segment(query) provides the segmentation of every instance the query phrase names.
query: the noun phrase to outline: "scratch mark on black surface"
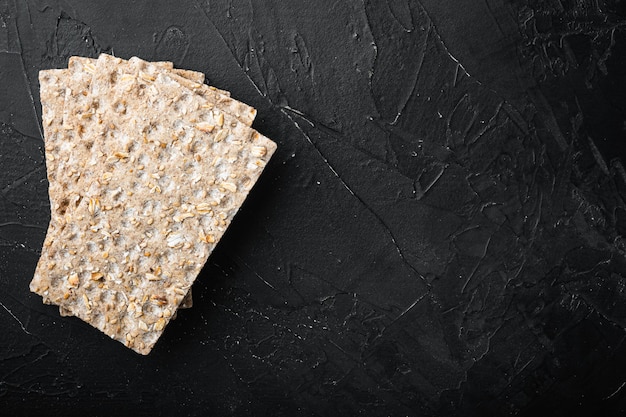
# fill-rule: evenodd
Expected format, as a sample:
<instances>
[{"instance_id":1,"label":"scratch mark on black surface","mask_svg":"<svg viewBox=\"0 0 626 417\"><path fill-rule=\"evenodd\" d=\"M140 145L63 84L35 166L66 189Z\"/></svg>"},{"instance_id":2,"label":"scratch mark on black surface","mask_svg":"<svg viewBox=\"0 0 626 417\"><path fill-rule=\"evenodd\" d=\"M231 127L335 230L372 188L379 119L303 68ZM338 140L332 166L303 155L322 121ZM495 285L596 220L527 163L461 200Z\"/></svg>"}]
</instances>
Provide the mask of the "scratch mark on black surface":
<instances>
[{"instance_id":1,"label":"scratch mark on black surface","mask_svg":"<svg viewBox=\"0 0 626 417\"><path fill-rule=\"evenodd\" d=\"M428 291L419 297L401 312L390 324L385 327L384 331L386 330L403 317L410 311L421 301L429 295Z\"/></svg>"},{"instance_id":2,"label":"scratch mark on black surface","mask_svg":"<svg viewBox=\"0 0 626 417\"><path fill-rule=\"evenodd\" d=\"M280 110L287 110L297 115L309 124L313 128L345 145L365 155L371 159L385 165L388 169L414 183L415 179L408 176L395 165L386 160L381 158L370 151L361 147L355 145L340 132L312 118L303 112L288 105L282 105ZM374 125L387 133L391 132L388 126L384 124L377 123Z\"/></svg>"},{"instance_id":3,"label":"scratch mark on black surface","mask_svg":"<svg viewBox=\"0 0 626 417\"><path fill-rule=\"evenodd\" d=\"M237 259L260 280L267 286L271 288L273 290L282 295L276 288L259 274L242 259L238 256L236 256L236 260Z\"/></svg>"},{"instance_id":4,"label":"scratch mark on black surface","mask_svg":"<svg viewBox=\"0 0 626 417\"><path fill-rule=\"evenodd\" d=\"M35 255L40 256L41 254L41 250L39 249L33 248L25 244L20 242L10 241L5 238L0 237L0 247L4 247L22 249L27 251Z\"/></svg>"},{"instance_id":5,"label":"scratch mark on black surface","mask_svg":"<svg viewBox=\"0 0 626 417\"><path fill-rule=\"evenodd\" d=\"M489 0L484 0L486 6L492 19L497 26L499 31L501 34L503 39L506 39L507 37L503 29L498 20L494 15L493 11L489 2Z\"/></svg>"},{"instance_id":6,"label":"scratch mark on black surface","mask_svg":"<svg viewBox=\"0 0 626 417\"><path fill-rule=\"evenodd\" d=\"M593 139L589 137L588 140L589 145L593 156L598 165L602 171L606 175L610 175L609 169L601 153L595 143Z\"/></svg>"},{"instance_id":7,"label":"scratch mark on black surface","mask_svg":"<svg viewBox=\"0 0 626 417\"><path fill-rule=\"evenodd\" d=\"M589 314L594 313L601 317L612 325L622 330L626 330L626 326L614 318L606 314L606 312L601 311L593 302L589 300L585 294L580 294L565 292L569 295L579 303L583 304L589 310Z\"/></svg>"},{"instance_id":8,"label":"scratch mark on black surface","mask_svg":"<svg viewBox=\"0 0 626 417\"><path fill-rule=\"evenodd\" d=\"M454 89L457 85L458 79L460 73L462 73L458 70L463 68L462 67L459 63L456 63L455 71L453 80L453 84L452 86Z\"/></svg>"},{"instance_id":9,"label":"scratch mark on black surface","mask_svg":"<svg viewBox=\"0 0 626 417\"><path fill-rule=\"evenodd\" d=\"M264 97L269 100L266 94L263 93L259 87L250 76L247 71L239 62L234 51L230 47L228 43L222 34L218 29L210 17L204 9L199 3L198 0L195 0L194 3L197 9L199 9L206 18L206 19L218 35L220 39L229 51L232 58L237 65L249 81L259 94L260 96Z\"/></svg>"},{"instance_id":10,"label":"scratch mark on black surface","mask_svg":"<svg viewBox=\"0 0 626 417\"><path fill-rule=\"evenodd\" d=\"M257 86L257 90L260 90L260 87L263 87L263 96L267 98L271 104L270 91L270 87L268 84L268 80L270 76L270 73L267 74L267 80L263 73L263 67L259 56L260 54L259 49L254 42L253 44L254 39L249 32L248 36L249 38L247 43L248 49L248 54L253 57L257 67L258 67L262 85L254 84ZM254 81L249 77L252 82ZM246 74L248 76L247 71Z\"/></svg>"},{"instance_id":11,"label":"scratch mark on black surface","mask_svg":"<svg viewBox=\"0 0 626 417\"><path fill-rule=\"evenodd\" d=\"M367 28L371 37L372 41L371 45L373 50L372 66L369 70L368 77L368 81L370 96L374 97L373 86L373 82L374 70L378 56L378 47L376 43L376 39L374 36L371 25L369 19L365 10L366 9L365 4L363 4L364 8L365 16L366 16L365 21ZM377 116L381 117L376 108Z\"/></svg>"},{"instance_id":12,"label":"scratch mark on black surface","mask_svg":"<svg viewBox=\"0 0 626 417\"><path fill-rule=\"evenodd\" d=\"M8 193L14 188L22 185L35 174L36 174L46 168L42 164L36 168L28 172L14 180L14 181L3 188L0 192L5 198Z\"/></svg>"},{"instance_id":13,"label":"scratch mark on black surface","mask_svg":"<svg viewBox=\"0 0 626 417\"><path fill-rule=\"evenodd\" d=\"M392 125L396 125L403 112L406 108L410 99L414 96L417 86L419 80L419 76L421 72L425 58L426 54L426 47L429 40L430 40L433 27L430 21L428 23L428 29L426 35L422 44L420 47L421 54L419 58L419 63L414 74L414 76L411 87L408 94L404 97L403 102L398 111L395 118L390 124Z\"/></svg>"},{"instance_id":14,"label":"scratch mark on black surface","mask_svg":"<svg viewBox=\"0 0 626 417\"><path fill-rule=\"evenodd\" d=\"M0 306L2 306L6 312L10 314L13 319L18 323L23 331L24 332L27 334L32 336L32 333L29 332L24 325L20 319L8 308L1 302L0 301Z\"/></svg>"},{"instance_id":15,"label":"scratch mark on black surface","mask_svg":"<svg viewBox=\"0 0 626 417\"><path fill-rule=\"evenodd\" d=\"M23 52L21 37L20 33L19 26L16 21L15 29L16 28L17 39L16 40L18 45L19 51L20 61L22 68L22 73L24 77L25 82L27 86L28 95L32 106L33 113L36 119L38 114L32 89L32 84L29 79L27 75L26 69L26 65L22 54ZM42 141L44 137L41 125L37 119L36 123L39 134ZM28 9L29 19L33 19L30 16L30 9ZM17 10L17 2L16 7Z\"/></svg>"},{"instance_id":16,"label":"scratch mark on black surface","mask_svg":"<svg viewBox=\"0 0 626 417\"><path fill-rule=\"evenodd\" d=\"M425 188L422 192L420 196L417 196L417 200L420 200L426 196L426 195L438 181L443 175L447 167L447 165L443 165L445 166L442 166L440 171L433 179ZM420 173L420 177L421 179L421 175Z\"/></svg>"},{"instance_id":17,"label":"scratch mark on black surface","mask_svg":"<svg viewBox=\"0 0 626 417\"><path fill-rule=\"evenodd\" d=\"M503 106L504 102L500 102L496 108L493 115L491 117L481 130L479 130L474 138L471 139L467 144L468 146L474 144L490 130L494 128L497 123L497 118Z\"/></svg>"},{"instance_id":18,"label":"scratch mark on black surface","mask_svg":"<svg viewBox=\"0 0 626 417\"><path fill-rule=\"evenodd\" d=\"M288 117L308 142L312 146L316 152L322 159L324 163L327 167L340 182L345 189L353 196L361 201L365 206L365 204L354 192L340 176L337 172L329 162L328 160L318 148L295 120L283 109L281 109L281 112Z\"/></svg>"},{"instance_id":19,"label":"scratch mark on black surface","mask_svg":"<svg viewBox=\"0 0 626 417\"><path fill-rule=\"evenodd\" d=\"M43 226L35 224L28 224L17 222L3 222L5 223L0 223L0 228L10 226L17 226L29 228L34 228L42 230L47 230L47 228Z\"/></svg>"},{"instance_id":20,"label":"scratch mark on black surface","mask_svg":"<svg viewBox=\"0 0 626 417\"><path fill-rule=\"evenodd\" d=\"M411 11L408 12L411 20L411 27L406 27L400 19L393 10L393 7L389 4L389 0L387 0L386 3L387 8L390 14L393 18L402 28L405 32L410 33L414 28L413 17L412 19ZM406 5L410 8L409 4Z\"/></svg>"},{"instance_id":21,"label":"scratch mark on black surface","mask_svg":"<svg viewBox=\"0 0 626 417\"><path fill-rule=\"evenodd\" d=\"M360 198L348 185L332 166L324 155L294 119L283 109L280 110L288 117L322 159L326 165L346 190L362 204L375 218L378 222L387 232L399 256L405 265L411 269L420 280L430 289L431 286L424 277L406 258L396 239L394 234L381 217Z\"/></svg>"},{"instance_id":22,"label":"scratch mark on black surface","mask_svg":"<svg viewBox=\"0 0 626 417\"><path fill-rule=\"evenodd\" d=\"M481 257L473 269L470 275L469 275L462 288L461 293L465 293L465 291L468 285L476 273L482 263L486 258L488 250L492 237L490 235L485 245L483 253Z\"/></svg>"},{"instance_id":23,"label":"scratch mark on black surface","mask_svg":"<svg viewBox=\"0 0 626 417\"><path fill-rule=\"evenodd\" d=\"M532 358L531 358L518 369L514 374L509 377L509 381L513 381L515 377L523 373L524 370L535 360L536 356L534 354Z\"/></svg>"},{"instance_id":24,"label":"scratch mark on black surface","mask_svg":"<svg viewBox=\"0 0 626 417\"><path fill-rule=\"evenodd\" d=\"M342 353L348 358L354 362L358 364L360 361L356 358L355 358L343 348L340 346L335 342L332 339L328 338L329 343Z\"/></svg>"},{"instance_id":25,"label":"scratch mark on black surface","mask_svg":"<svg viewBox=\"0 0 626 417\"><path fill-rule=\"evenodd\" d=\"M615 391L603 399L606 400L607 400L613 397L617 394L622 390L625 385L626 387L626 381L624 381Z\"/></svg>"},{"instance_id":26,"label":"scratch mark on black surface","mask_svg":"<svg viewBox=\"0 0 626 417\"><path fill-rule=\"evenodd\" d=\"M40 139L41 138L34 137L22 132L15 126L0 122L0 126L2 133L8 134L5 130L6 128L9 132L8 131L9 136L11 130L18 133L21 137L34 141L38 144L41 144ZM9 137L13 140L17 142L15 138L11 137Z\"/></svg>"},{"instance_id":27,"label":"scratch mark on black surface","mask_svg":"<svg viewBox=\"0 0 626 417\"><path fill-rule=\"evenodd\" d=\"M449 58L454 62L462 69L464 73L471 77L477 84L482 85L482 83L477 79L471 76L467 70L460 61L453 56L441 38L439 34L436 30L433 30L435 36L441 46ZM428 13L425 8L424 11L428 17L429 22L433 22ZM489 90L492 91L494 90Z\"/></svg>"},{"instance_id":28,"label":"scratch mark on black surface","mask_svg":"<svg viewBox=\"0 0 626 417\"><path fill-rule=\"evenodd\" d=\"M21 370L26 368L26 369L30 366L35 364L43 359L47 356L51 354L51 349L47 349L41 353L33 359L22 363L2 376L2 382L6 383L9 377L17 373ZM4 360L11 359L16 359L20 358L23 359L25 355L21 354L18 356L10 357L3 357ZM32 351L28 353L28 357L32 353L33 347L37 345L33 345L30 350Z\"/></svg>"}]
</instances>

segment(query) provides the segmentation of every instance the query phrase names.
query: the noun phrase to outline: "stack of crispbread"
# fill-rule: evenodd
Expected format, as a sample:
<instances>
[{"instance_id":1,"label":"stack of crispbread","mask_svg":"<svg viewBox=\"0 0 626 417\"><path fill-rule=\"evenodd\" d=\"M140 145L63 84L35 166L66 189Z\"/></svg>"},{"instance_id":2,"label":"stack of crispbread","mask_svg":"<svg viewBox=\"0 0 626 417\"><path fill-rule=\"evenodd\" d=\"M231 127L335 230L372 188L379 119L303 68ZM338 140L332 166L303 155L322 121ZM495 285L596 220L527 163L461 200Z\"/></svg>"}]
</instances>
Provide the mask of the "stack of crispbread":
<instances>
[{"instance_id":1,"label":"stack of crispbread","mask_svg":"<svg viewBox=\"0 0 626 417\"><path fill-rule=\"evenodd\" d=\"M58 305L62 315L75 315L140 354L148 354L178 309L191 306L191 285L275 150L277 145L250 127L256 114L255 109L231 98L228 93L203 84L204 76L197 72L175 69L169 62L151 63L134 57L127 61L104 54L97 59L71 57L68 69L41 71L39 75L51 211L51 220L40 260L29 288L49 303Z\"/></svg>"}]
</instances>

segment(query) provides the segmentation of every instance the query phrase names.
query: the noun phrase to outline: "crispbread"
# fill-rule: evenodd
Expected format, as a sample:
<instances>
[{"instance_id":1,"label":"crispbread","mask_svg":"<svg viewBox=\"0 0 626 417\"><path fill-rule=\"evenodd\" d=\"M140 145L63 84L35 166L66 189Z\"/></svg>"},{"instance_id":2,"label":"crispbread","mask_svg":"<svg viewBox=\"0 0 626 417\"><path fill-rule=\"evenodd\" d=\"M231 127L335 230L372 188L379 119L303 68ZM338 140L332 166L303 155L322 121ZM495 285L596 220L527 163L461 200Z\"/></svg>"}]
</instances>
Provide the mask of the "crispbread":
<instances>
[{"instance_id":1,"label":"crispbread","mask_svg":"<svg viewBox=\"0 0 626 417\"><path fill-rule=\"evenodd\" d=\"M83 104L87 103L88 99L85 93L89 90L92 75L95 70L96 59L83 57L74 56L69 58L68 67L77 67L75 71L65 70L66 77L71 76L73 82L66 82L65 96L65 100L82 100ZM193 82L200 83L204 82L204 74L199 72L181 69L175 69L172 62L162 61L153 64L164 69L169 70L176 74ZM180 309L190 308L193 304L191 290L181 304ZM63 125L65 130L73 130L73 125L68 121L69 115L65 109L63 112ZM70 311L60 308L61 315L71 315ZM54 239L54 231L50 236ZM75 139L72 143L76 143Z\"/></svg>"},{"instance_id":2,"label":"crispbread","mask_svg":"<svg viewBox=\"0 0 626 417\"><path fill-rule=\"evenodd\" d=\"M85 166L76 186L85 192L58 238L64 244L55 251L48 251L31 284L31 290L48 298L137 352L147 354L156 341L256 180L275 149L274 143L210 102L200 92L187 89L171 73L143 61L131 59L129 63L104 55L99 58L91 89L93 120L82 129L83 139L96 138L88 151L79 148ZM86 110L74 102L75 119L79 121Z\"/></svg>"},{"instance_id":3,"label":"crispbread","mask_svg":"<svg viewBox=\"0 0 626 417\"><path fill-rule=\"evenodd\" d=\"M47 175L49 184L49 194L51 210L51 218L42 251L46 251L56 240L57 228L64 224L63 220L67 209L73 207L80 195L76 192L72 193L71 178L80 176L80 171L76 169L76 161L70 159L77 142L71 129L65 129L68 125L63 122L68 115L64 111L65 95L72 95L72 89L68 87L69 70L62 69L41 70L39 75L40 87L40 97L42 105L42 115L45 143ZM204 80L204 74L195 71L173 69L172 62L159 62L154 65L170 70L179 75L201 84ZM82 94L88 90L91 76L83 78L82 73L74 75L74 81L73 90ZM71 57L68 65L78 65L83 69L87 68L91 73L94 69L95 59L79 57ZM193 304L191 290L181 304L180 308L190 308ZM66 310L60 308L61 315L69 315ZM48 301L44 296L44 303Z\"/></svg>"}]
</instances>

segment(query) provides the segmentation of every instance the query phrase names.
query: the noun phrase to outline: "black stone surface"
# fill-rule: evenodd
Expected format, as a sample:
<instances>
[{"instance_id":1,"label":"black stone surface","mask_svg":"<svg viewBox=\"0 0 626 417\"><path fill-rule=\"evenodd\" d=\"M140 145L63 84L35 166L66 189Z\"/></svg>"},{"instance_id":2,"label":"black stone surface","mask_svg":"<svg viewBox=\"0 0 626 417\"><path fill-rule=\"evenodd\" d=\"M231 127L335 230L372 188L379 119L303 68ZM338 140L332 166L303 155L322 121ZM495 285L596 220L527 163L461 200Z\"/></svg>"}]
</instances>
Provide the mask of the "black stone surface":
<instances>
[{"instance_id":1,"label":"black stone surface","mask_svg":"<svg viewBox=\"0 0 626 417\"><path fill-rule=\"evenodd\" d=\"M626 2L617 0L353 1L204 0L154 1L0 0L0 415L95 416L101 415L386 416L623 415L626 411L626 169ZM37 74L40 69L64 67L70 55L96 56L99 52L161 60L206 73L208 81L259 109L254 127L280 144L277 153L194 286L194 308L179 313L149 357L139 356L75 318L64 318L28 290L49 220Z\"/></svg>"}]
</instances>

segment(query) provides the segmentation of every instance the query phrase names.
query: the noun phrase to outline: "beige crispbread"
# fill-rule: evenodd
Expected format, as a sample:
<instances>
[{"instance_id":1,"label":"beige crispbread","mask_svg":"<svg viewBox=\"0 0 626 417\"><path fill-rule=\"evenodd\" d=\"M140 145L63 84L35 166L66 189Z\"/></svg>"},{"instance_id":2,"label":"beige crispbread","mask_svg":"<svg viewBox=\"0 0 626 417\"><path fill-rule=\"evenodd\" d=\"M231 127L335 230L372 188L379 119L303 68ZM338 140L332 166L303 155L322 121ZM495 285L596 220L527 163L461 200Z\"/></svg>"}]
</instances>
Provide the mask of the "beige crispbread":
<instances>
[{"instance_id":1,"label":"beige crispbread","mask_svg":"<svg viewBox=\"0 0 626 417\"><path fill-rule=\"evenodd\" d=\"M71 133L62 128L66 114L64 110L65 95L68 94L69 71L65 69L41 70L39 74L40 90L40 97L42 105L42 121L44 132L47 174L49 185L49 192L51 207L51 221L48 232L45 248L54 240L54 235L51 233L62 219L66 209L70 206L70 201L64 197L68 187L66 174L69 170L76 177L80 173L75 171L76 161L68 164L72 150L76 146ZM204 82L204 74L192 71L172 69L174 72L195 82ZM93 64L96 60L91 58L71 57L69 61L82 65ZM88 89L89 85L74 85L74 90L83 93ZM169 69L173 67L171 62L160 62L154 64ZM80 79L81 83L89 80Z\"/></svg>"},{"instance_id":2,"label":"beige crispbread","mask_svg":"<svg viewBox=\"0 0 626 417\"><path fill-rule=\"evenodd\" d=\"M74 56L69 59L68 64L65 100L70 100L83 105L88 105L89 99L87 94L95 67L96 59ZM204 74L199 72L174 69L172 62L155 62L154 65L173 72L180 76L188 78L191 83L204 83ZM66 106L63 113L63 126L69 130L73 130L73 127L68 119L74 116L68 113L68 109Z\"/></svg>"},{"instance_id":3,"label":"beige crispbread","mask_svg":"<svg viewBox=\"0 0 626 417\"><path fill-rule=\"evenodd\" d=\"M275 149L275 144L257 133L236 118L218 109L201 95L185 88L168 72L138 60L126 64L112 57L100 56L92 83L91 96L97 100L92 122L83 128L83 137L104 137L92 144L89 153L82 151L85 166L78 183L86 191L59 237L63 245L56 251L49 251L31 285L31 289L65 308L115 339L144 354L149 352L252 186ZM105 174L98 175L98 166L105 167ZM77 108L77 119L86 110Z\"/></svg>"},{"instance_id":4,"label":"beige crispbread","mask_svg":"<svg viewBox=\"0 0 626 417\"><path fill-rule=\"evenodd\" d=\"M42 70L39 75L45 145L47 175L49 183L49 192L51 211L51 219L42 250L44 253L56 240L57 229L62 225L66 210L74 206L79 194L72 191L72 177L78 178L80 171L76 169L76 161L69 161L76 144L72 131L62 128L66 114L63 110L66 94L71 94L72 89L82 94L88 90L91 77L74 77L75 84L68 86L70 71L62 69ZM204 82L204 74L192 71L172 69L172 62L160 62L154 64L172 71L195 82ZM90 70L94 70L95 59L78 57L70 57L70 66L79 65L83 70L86 66ZM181 304L180 308L190 308L193 304L191 290ZM61 315L69 315L66 310L60 308ZM44 303L48 301L44 296ZM72 174L67 176L68 171Z\"/></svg>"},{"instance_id":5,"label":"beige crispbread","mask_svg":"<svg viewBox=\"0 0 626 417\"><path fill-rule=\"evenodd\" d=\"M93 140L82 141L82 127L91 117L91 112L83 112L81 120L75 121L74 117L77 109L89 106L90 98L88 94L93 73L95 69L96 59L74 56L69 59L68 68L65 72L65 90L63 103L71 101L72 105L63 107L63 123L64 139L68 142L70 148L66 147L55 153L51 153L51 157L67 161L68 169L61 172L70 172L69 176L59 176L68 180L72 178L78 179L83 172L78 168L82 163L80 154L73 151L77 145L82 144L89 148ZM187 77L193 82L203 83L205 74L193 71L173 69L173 62L164 62L155 62L154 65L171 71L181 76ZM66 194L70 195L71 203L78 201L81 197L80 192L72 186L73 182L60 182L54 187L64 190ZM75 204L68 204L69 199L65 197L60 201L64 202L56 212L64 217L70 216ZM191 290L179 308L190 308L193 304ZM46 243L50 246L56 238L56 233L54 227L47 235ZM69 315L69 312L60 308L62 315ZM69 213L64 213L69 209Z\"/></svg>"}]
</instances>

